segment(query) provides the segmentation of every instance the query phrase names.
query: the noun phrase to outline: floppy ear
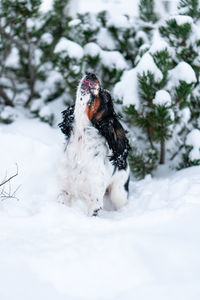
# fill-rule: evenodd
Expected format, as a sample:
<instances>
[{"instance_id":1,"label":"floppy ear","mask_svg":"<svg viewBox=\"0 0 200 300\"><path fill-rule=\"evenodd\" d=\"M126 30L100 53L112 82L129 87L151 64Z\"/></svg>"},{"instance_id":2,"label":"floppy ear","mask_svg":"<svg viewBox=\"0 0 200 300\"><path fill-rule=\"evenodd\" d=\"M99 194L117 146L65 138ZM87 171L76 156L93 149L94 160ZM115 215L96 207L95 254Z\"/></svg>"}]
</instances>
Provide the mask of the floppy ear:
<instances>
[{"instance_id":1,"label":"floppy ear","mask_svg":"<svg viewBox=\"0 0 200 300\"><path fill-rule=\"evenodd\" d=\"M58 125L63 133L64 133L67 139L69 139L71 135L74 119L74 107L75 107L73 104L71 107L70 105L67 109L62 112L63 118L63 122L59 123Z\"/></svg>"},{"instance_id":2,"label":"floppy ear","mask_svg":"<svg viewBox=\"0 0 200 300\"><path fill-rule=\"evenodd\" d=\"M102 133L102 134L106 139L110 149L112 150L112 154L110 158L110 159L113 163L119 170L122 169L126 169L127 165L127 159L128 153L130 149L129 143L127 137L126 139L125 131L120 123L116 117L112 119L102 121L101 127Z\"/></svg>"},{"instance_id":3,"label":"floppy ear","mask_svg":"<svg viewBox=\"0 0 200 300\"><path fill-rule=\"evenodd\" d=\"M126 137L126 133L118 119L117 115L115 114L113 105L110 93L104 90L100 95L101 100L101 104L98 110L94 116L92 120L93 125L98 129L101 135L105 137L109 146L113 153L110 159L113 163L119 170L127 168L127 158L130 148L128 140Z\"/></svg>"}]
</instances>

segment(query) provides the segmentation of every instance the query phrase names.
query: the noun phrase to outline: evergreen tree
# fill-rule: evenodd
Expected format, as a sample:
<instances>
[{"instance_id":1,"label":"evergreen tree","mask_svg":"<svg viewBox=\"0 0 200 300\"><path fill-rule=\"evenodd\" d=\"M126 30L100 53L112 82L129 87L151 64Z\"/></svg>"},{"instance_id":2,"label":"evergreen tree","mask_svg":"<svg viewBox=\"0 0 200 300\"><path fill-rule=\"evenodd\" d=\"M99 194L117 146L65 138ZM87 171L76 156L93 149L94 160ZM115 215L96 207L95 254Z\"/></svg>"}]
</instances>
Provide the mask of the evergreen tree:
<instances>
[{"instance_id":1,"label":"evergreen tree","mask_svg":"<svg viewBox=\"0 0 200 300\"><path fill-rule=\"evenodd\" d=\"M37 95L35 88L35 80L38 75L35 65L35 41L38 39L36 27L36 19L39 18L39 8L41 4L40 0L21 1L3 0L1 2L2 7L1 16L4 24L1 28L1 32L4 38L11 42L10 51L17 47L19 59L19 63L20 67L13 70L13 66L9 66L5 72L8 73L12 73L11 77L12 76L18 79L20 85L26 84L28 88L28 93L27 98L25 102L27 106L33 98Z\"/></svg>"},{"instance_id":2,"label":"evergreen tree","mask_svg":"<svg viewBox=\"0 0 200 300\"><path fill-rule=\"evenodd\" d=\"M178 7L180 14L185 15L187 15L192 17L194 21L196 21L200 19L200 5L199 0L180 0Z\"/></svg>"},{"instance_id":3,"label":"evergreen tree","mask_svg":"<svg viewBox=\"0 0 200 300\"><path fill-rule=\"evenodd\" d=\"M111 34L112 35L115 42L115 50L119 51L130 64L131 66L135 66L135 60L137 53L138 48L136 45L136 39L135 41L136 33L135 28L132 26L130 18L127 16L121 16L121 25L119 19L117 25L115 22L109 21L106 23L108 30ZM143 41L139 40L141 44L139 45L140 47Z\"/></svg>"},{"instance_id":4,"label":"evergreen tree","mask_svg":"<svg viewBox=\"0 0 200 300\"><path fill-rule=\"evenodd\" d=\"M54 67L52 63L53 61L53 50L56 44L66 29L66 25L69 20L64 13L64 8L68 2L68 0L63 1L59 0L54 1L53 9L45 15L40 10L41 0L29 0L17 1L9 0L7 1L1 0L0 21L1 19L0 28L1 37L0 44L0 55L1 59L0 68L1 76L6 84L0 83L0 96L2 104L13 106L19 103L27 107L32 105L33 100L42 98L44 102L59 96L63 92L63 88L60 83L55 82L55 86L54 90L46 84L51 73ZM50 89L53 90L52 95L50 95Z\"/></svg>"},{"instance_id":5,"label":"evergreen tree","mask_svg":"<svg viewBox=\"0 0 200 300\"><path fill-rule=\"evenodd\" d=\"M199 116L199 103L200 95L198 86L199 70L199 42L195 25L190 17L179 16L177 17L171 17L167 20L165 25L159 27L159 31L165 42L158 36L151 48L146 50L140 59L135 71L138 75L138 91L140 99L140 103L139 107L132 105L126 106L124 110L127 116L127 121L141 129L137 133L137 141L133 148L130 159L133 170L137 176L145 176L140 173L141 159L143 159L143 163L147 162L149 157L151 173L157 167L158 163L164 164L168 160L172 166L180 166L182 160L188 161L184 165L189 165L189 158L191 147L187 145L187 136L195 126L199 126L197 119ZM141 74L141 66L145 56L146 71ZM152 160L152 154L147 152L150 147L156 154ZM161 71L162 75L158 81L155 76ZM152 69L152 62L150 56L152 57L154 62L157 67ZM198 164L198 160L193 160L192 164ZM160 48L160 44L167 45ZM146 148L147 139L149 147ZM138 157L138 149L140 149L140 154ZM142 145L139 141L143 140ZM158 50L155 49L158 44ZM150 60L146 60L147 56Z\"/></svg>"},{"instance_id":6,"label":"evergreen tree","mask_svg":"<svg viewBox=\"0 0 200 300\"><path fill-rule=\"evenodd\" d=\"M154 0L140 0L139 7L139 16L142 21L149 23L156 23L158 20L158 16L155 12L155 4Z\"/></svg>"}]
</instances>

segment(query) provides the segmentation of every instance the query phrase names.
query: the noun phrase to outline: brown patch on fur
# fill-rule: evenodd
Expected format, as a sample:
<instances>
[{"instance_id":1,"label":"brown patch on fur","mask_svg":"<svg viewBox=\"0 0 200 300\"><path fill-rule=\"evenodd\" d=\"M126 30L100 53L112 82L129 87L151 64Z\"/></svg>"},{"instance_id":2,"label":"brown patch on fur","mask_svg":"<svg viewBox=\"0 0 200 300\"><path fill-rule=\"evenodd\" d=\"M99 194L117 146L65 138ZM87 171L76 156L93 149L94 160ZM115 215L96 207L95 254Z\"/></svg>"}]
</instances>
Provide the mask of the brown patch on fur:
<instances>
[{"instance_id":1,"label":"brown patch on fur","mask_svg":"<svg viewBox=\"0 0 200 300\"><path fill-rule=\"evenodd\" d=\"M88 105L88 103L85 111L87 115L89 120L91 121L94 115L97 111L100 105L100 98L98 94L95 100L92 104Z\"/></svg>"},{"instance_id":2,"label":"brown patch on fur","mask_svg":"<svg viewBox=\"0 0 200 300\"><path fill-rule=\"evenodd\" d=\"M105 111L105 109L104 109L98 113L95 117L96 120L100 120L102 116Z\"/></svg>"},{"instance_id":3,"label":"brown patch on fur","mask_svg":"<svg viewBox=\"0 0 200 300\"><path fill-rule=\"evenodd\" d=\"M124 138L125 134L123 130L118 129L116 132L117 137L120 138Z\"/></svg>"}]
</instances>

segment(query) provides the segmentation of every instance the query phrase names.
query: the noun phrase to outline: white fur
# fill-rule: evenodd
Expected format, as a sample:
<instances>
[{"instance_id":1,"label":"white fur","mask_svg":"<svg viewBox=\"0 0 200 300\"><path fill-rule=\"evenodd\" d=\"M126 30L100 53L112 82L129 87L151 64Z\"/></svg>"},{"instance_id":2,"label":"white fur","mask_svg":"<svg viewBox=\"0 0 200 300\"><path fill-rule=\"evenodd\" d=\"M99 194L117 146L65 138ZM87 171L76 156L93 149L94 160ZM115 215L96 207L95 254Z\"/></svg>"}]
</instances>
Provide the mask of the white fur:
<instances>
[{"instance_id":1,"label":"white fur","mask_svg":"<svg viewBox=\"0 0 200 300\"><path fill-rule=\"evenodd\" d=\"M86 114L85 113L86 106L89 100L89 95L81 95L79 86L77 94L75 109L75 119L72 133L67 145L64 156L60 173L60 180L62 192L61 195L61 201L68 205L72 204L73 200L80 199L86 201L88 208L88 215L91 216L95 210L103 208L103 199L106 191L108 191L112 202L117 210L127 202L128 196L124 188L124 187L129 175L129 168L114 172L114 167L109 160L110 151L104 137L100 135L97 129L93 127Z\"/></svg>"}]
</instances>

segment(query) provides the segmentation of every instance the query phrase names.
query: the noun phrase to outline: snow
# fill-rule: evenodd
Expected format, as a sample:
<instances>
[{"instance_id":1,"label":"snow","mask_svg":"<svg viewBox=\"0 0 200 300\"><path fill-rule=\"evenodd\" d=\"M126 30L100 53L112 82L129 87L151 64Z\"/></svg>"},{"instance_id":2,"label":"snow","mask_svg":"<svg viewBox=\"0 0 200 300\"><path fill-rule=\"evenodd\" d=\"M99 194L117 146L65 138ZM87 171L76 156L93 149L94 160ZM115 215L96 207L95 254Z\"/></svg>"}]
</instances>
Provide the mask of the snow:
<instances>
[{"instance_id":1,"label":"snow","mask_svg":"<svg viewBox=\"0 0 200 300\"><path fill-rule=\"evenodd\" d=\"M176 67L169 71L169 76L171 84L178 86L180 81L184 81L189 84L191 83L195 83L196 81L196 76L194 71L190 65L188 63L184 62L180 62Z\"/></svg>"},{"instance_id":2,"label":"snow","mask_svg":"<svg viewBox=\"0 0 200 300\"><path fill-rule=\"evenodd\" d=\"M89 56L91 57L95 57L99 55L100 55L101 49L96 43L92 42L87 44L84 46L84 54Z\"/></svg>"},{"instance_id":3,"label":"snow","mask_svg":"<svg viewBox=\"0 0 200 300\"><path fill-rule=\"evenodd\" d=\"M51 0L42 0L41 7L40 5L40 10L42 13L46 13L51 10L52 10L53 6L53 2L55 1Z\"/></svg>"},{"instance_id":4,"label":"snow","mask_svg":"<svg viewBox=\"0 0 200 300\"><path fill-rule=\"evenodd\" d=\"M200 160L200 130L196 129L193 129L187 136L186 141L186 145L190 146L194 147L193 148L190 152L189 156L192 161L196 160Z\"/></svg>"},{"instance_id":5,"label":"snow","mask_svg":"<svg viewBox=\"0 0 200 300\"><path fill-rule=\"evenodd\" d=\"M139 29L136 33L135 40L137 41L141 39L145 42L143 44L140 48L140 49L146 44L148 43L148 38L145 32L140 30ZM149 45L148 46L149 48Z\"/></svg>"},{"instance_id":6,"label":"snow","mask_svg":"<svg viewBox=\"0 0 200 300\"><path fill-rule=\"evenodd\" d=\"M62 37L56 46L54 52L57 53L63 52L68 54L70 58L74 58L81 59L83 56L83 51L82 47L78 44L67 39L63 37Z\"/></svg>"},{"instance_id":7,"label":"snow","mask_svg":"<svg viewBox=\"0 0 200 300\"><path fill-rule=\"evenodd\" d=\"M142 75L147 73L150 72L153 74L156 81L161 81L163 77L162 73L156 65L153 60L152 56L151 56L148 52L144 54L136 67L130 70L124 72L122 76L120 81L115 85L113 93L115 98L120 100L123 101L124 105L128 106L131 104L135 105L135 108L138 109L140 105L140 102L138 92L138 82L137 78L138 74Z\"/></svg>"},{"instance_id":8,"label":"snow","mask_svg":"<svg viewBox=\"0 0 200 300\"><path fill-rule=\"evenodd\" d=\"M191 117L191 112L189 108L187 107L186 107L180 111L181 116L181 120L187 125L188 125Z\"/></svg>"},{"instance_id":9,"label":"snow","mask_svg":"<svg viewBox=\"0 0 200 300\"><path fill-rule=\"evenodd\" d=\"M7 67L11 67L15 66L16 69L19 65L19 53L18 49L14 47L14 49L13 47L9 55L6 60L6 65Z\"/></svg>"},{"instance_id":10,"label":"snow","mask_svg":"<svg viewBox=\"0 0 200 300\"><path fill-rule=\"evenodd\" d=\"M78 9L81 13L89 11L96 12L106 10L116 15L122 14L134 16L138 16L138 8L139 0L108 0L110 1L104 0L80 0ZM176 13L176 9L178 1L179 0L168 0L166 4L161 0L155 0L155 6L156 10L161 16L165 16L166 12L164 8L164 4L168 6L168 11L171 15L172 13Z\"/></svg>"},{"instance_id":11,"label":"snow","mask_svg":"<svg viewBox=\"0 0 200 300\"><path fill-rule=\"evenodd\" d=\"M53 40L53 38L52 34L51 34L47 32L43 34L41 38L42 42L46 44L51 44Z\"/></svg>"},{"instance_id":12,"label":"snow","mask_svg":"<svg viewBox=\"0 0 200 300\"><path fill-rule=\"evenodd\" d=\"M50 107L48 107L47 105L43 107L42 108L39 113L39 116L43 119L47 119L52 115L52 111L51 111Z\"/></svg>"},{"instance_id":13,"label":"snow","mask_svg":"<svg viewBox=\"0 0 200 300\"><path fill-rule=\"evenodd\" d=\"M97 1L91 0L87 0L87 2L84 0L80 0L79 9L80 12L85 12L89 11L96 12L106 10L112 13L112 12L116 14L117 15L121 14L136 15L138 14L138 1L140 0L131 1L133 0L111 0L107 1L103 0L95 0Z\"/></svg>"},{"instance_id":14,"label":"snow","mask_svg":"<svg viewBox=\"0 0 200 300\"><path fill-rule=\"evenodd\" d=\"M0 291L1 299L8 300L44 299L57 300L88 300L105 299L114 300L131 299L144 300L148 299L156 300L165 299L198 300L200 292L199 280L200 262L199 256L200 244L198 237L200 233L200 222L199 218L200 208L199 190L200 178L200 167L195 167L157 177L153 179L149 176L138 182L131 182L129 204L120 211L102 211L100 217L90 218L83 213L81 203L77 207L69 208L57 202L58 191L56 178L63 146L63 137L58 129L54 129L35 120L27 120L21 117L12 125L1 125L0 130L1 147L0 152L0 178L3 178L7 170L9 177L16 172L15 164L18 163L19 175L11 181L11 189L14 190L20 185L17 195L18 200L14 199L7 199L0 202L0 225L1 229L0 242Z\"/></svg>"},{"instance_id":15,"label":"snow","mask_svg":"<svg viewBox=\"0 0 200 300\"><path fill-rule=\"evenodd\" d=\"M181 26L185 24L186 23L193 24L193 20L192 17L188 16L180 15L174 15L170 17L169 16L169 20L174 20L175 18L177 25Z\"/></svg>"},{"instance_id":16,"label":"snow","mask_svg":"<svg viewBox=\"0 0 200 300\"><path fill-rule=\"evenodd\" d=\"M34 113L39 112L39 111L41 108L43 104L43 101L40 99L36 99L31 105L30 107L30 111Z\"/></svg>"},{"instance_id":17,"label":"snow","mask_svg":"<svg viewBox=\"0 0 200 300\"><path fill-rule=\"evenodd\" d=\"M115 68L118 70L122 70L127 68L128 66L123 56L120 52L116 51L104 51L102 50L100 55L101 57L101 61L104 66L111 70Z\"/></svg>"},{"instance_id":18,"label":"snow","mask_svg":"<svg viewBox=\"0 0 200 300\"><path fill-rule=\"evenodd\" d=\"M116 47L114 40L110 32L105 28L100 28L100 29L97 35L97 43L102 49L107 50L114 50Z\"/></svg>"},{"instance_id":19,"label":"snow","mask_svg":"<svg viewBox=\"0 0 200 300\"><path fill-rule=\"evenodd\" d=\"M62 76L58 71L54 70L50 70L49 72L48 70L48 76L45 82L40 85L42 86L38 87L40 90L41 99L46 100L51 93L53 94L56 90L56 84L60 84L63 83L64 85L63 81L64 81ZM33 104L34 106L34 103Z\"/></svg>"},{"instance_id":20,"label":"snow","mask_svg":"<svg viewBox=\"0 0 200 300\"><path fill-rule=\"evenodd\" d=\"M9 106L5 106L1 111L0 109L0 118L1 120L7 122L5 121L10 121L10 122L15 120L16 116L17 118L16 112L13 108Z\"/></svg>"},{"instance_id":21,"label":"snow","mask_svg":"<svg viewBox=\"0 0 200 300\"><path fill-rule=\"evenodd\" d=\"M160 91L157 91L154 99L153 100L153 104L158 105L163 105L170 106L172 103L171 97L169 93L167 91L163 90L158 90Z\"/></svg>"},{"instance_id":22,"label":"snow","mask_svg":"<svg viewBox=\"0 0 200 300\"><path fill-rule=\"evenodd\" d=\"M68 23L69 28L70 27L73 27L78 25L81 24L81 20L79 19L74 19Z\"/></svg>"},{"instance_id":23,"label":"snow","mask_svg":"<svg viewBox=\"0 0 200 300\"><path fill-rule=\"evenodd\" d=\"M135 108L138 109L139 107L139 103L140 103L138 95L137 72L136 68L129 70L124 72L122 76L120 81L116 84L113 91L114 97L116 99L123 101L123 104L127 106L131 105L129 104L135 105Z\"/></svg>"},{"instance_id":24,"label":"snow","mask_svg":"<svg viewBox=\"0 0 200 300\"><path fill-rule=\"evenodd\" d=\"M123 28L123 30L126 28L130 28L131 26L130 22L126 16L122 15L114 14L110 14L109 19L107 23L107 26L110 27Z\"/></svg>"},{"instance_id":25,"label":"snow","mask_svg":"<svg viewBox=\"0 0 200 300\"><path fill-rule=\"evenodd\" d=\"M162 51L166 49L169 51L167 52L172 52L172 50L169 46L167 42L161 37L158 30L155 30L154 34L153 35L153 39L152 44L149 50L150 54L156 54L156 52L158 52Z\"/></svg>"},{"instance_id":26,"label":"snow","mask_svg":"<svg viewBox=\"0 0 200 300\"><path fill-rule=\"evenodd\" d=\"M137 66L137 72L141 75L143 75L143 73L148 74L146 73L151 72L153 74L156 81L161 81L163 77L162 73L159 69L154 62L154 61L151 55L148 52L144 54Z\"/></svg>"}]
</instances>

